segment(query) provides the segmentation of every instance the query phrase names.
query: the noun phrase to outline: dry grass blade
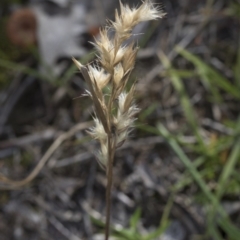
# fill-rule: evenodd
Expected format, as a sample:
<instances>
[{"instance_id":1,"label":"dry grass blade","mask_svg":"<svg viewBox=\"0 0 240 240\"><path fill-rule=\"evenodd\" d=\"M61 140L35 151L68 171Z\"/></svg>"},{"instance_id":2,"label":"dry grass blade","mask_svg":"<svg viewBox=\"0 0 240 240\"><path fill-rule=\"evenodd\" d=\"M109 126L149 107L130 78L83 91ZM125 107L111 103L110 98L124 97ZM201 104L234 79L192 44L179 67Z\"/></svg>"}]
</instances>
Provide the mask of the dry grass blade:
<instances>
[{"instance_id":1,"label":"dry grass blade","mask_svg":"<svg viewBox=\"0 0 240 240\"><path fill-rule=\"evenodd\" d=\"M64 133L57 138L49 148L40 160L36 166L28 176L21 180L12 180L0 175L0 182L4 184L0 186L0 190L9 190L16 189L22 187L32 181L39 173L49 159L59 146L66 140L75 135L77 131L83 130L87 128L91 125L91 122L86 122L84 123L80 123L76 125L68 131L69 132Z\"/></svg>"}]
</instances>

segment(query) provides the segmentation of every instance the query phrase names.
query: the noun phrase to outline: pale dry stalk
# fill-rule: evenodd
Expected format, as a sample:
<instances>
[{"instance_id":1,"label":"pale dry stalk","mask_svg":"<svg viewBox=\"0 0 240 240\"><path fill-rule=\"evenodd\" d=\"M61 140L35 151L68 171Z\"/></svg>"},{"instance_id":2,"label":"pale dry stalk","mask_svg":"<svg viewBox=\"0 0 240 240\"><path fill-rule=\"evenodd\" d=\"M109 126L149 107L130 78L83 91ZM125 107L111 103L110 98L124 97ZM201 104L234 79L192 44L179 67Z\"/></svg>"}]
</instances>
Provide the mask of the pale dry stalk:
<instances>
[{"instance_id":1,"label":"pale dry stalk","mask_svg":"<svg viewBox=\"0 0 240 240\"><path fill-rule=\"evenodd\" d=\"M73 60L82 73L84 78L90 90L85 93L92 98L95 108L95 115L94 120L95 126L89 130L89 134L94 138L99 140L101 149L98 154L99 163L103 166L106 171L107 179L106 204L106 222L105 239L107 240L109 235L111 204L111 193L113 173L113 162L116 149L122 145L126 139L135 120L134 116L139 110L133 102L134 88L134 84L127 93L125 89L130 75L134 67L137 52L137 48L134 43L127 45L124 43L131 37L133 28L140 22L161 18L165 15L159 7L154 6L150 0L146 0L139 8L130 8L128 5L124 6L120 1L120 13L116 9L115 17L115 21L110 21L109 25L100 31L100 37L94 44L98 52L96 64L84 66L74 58ZM109 30L114 30L115 34L111 39L109 36ZM106 94L107 90L110 93Z\"/></svg>"}]
</instances>

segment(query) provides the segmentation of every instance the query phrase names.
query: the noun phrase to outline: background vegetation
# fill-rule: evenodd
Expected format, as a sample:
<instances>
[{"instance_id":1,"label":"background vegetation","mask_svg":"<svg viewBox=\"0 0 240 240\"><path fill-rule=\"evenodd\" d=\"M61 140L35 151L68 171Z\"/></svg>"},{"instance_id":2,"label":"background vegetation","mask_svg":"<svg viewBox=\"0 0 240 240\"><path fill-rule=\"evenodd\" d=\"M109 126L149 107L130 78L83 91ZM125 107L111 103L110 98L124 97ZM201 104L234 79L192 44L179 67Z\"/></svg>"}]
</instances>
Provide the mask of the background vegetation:
<instances>
[{"instance_id":1,"label":"background vegetation","mask_svg":"<svg viewBox=\"0 0 240 240\"><path fill-rule=\"evenodd\" d=\"M180 1L161 1L167 16L162 21L150 23L142 29L146 34L138 40L141 49L138 56L136 68L131 78L133 82L137 78L136 102L142 110L139 114L135 129L130 140L117 152L114 170L112 233L117 239L162 239L167 236L171 239L219 239L240 240L240 234L240 137L240 3L234 0ZM92 106L90 100L79 96L84 93L85 84L81 75L77 72L70 59L66 60L67 66L58 77L40 72L41 58L36 45L25 48L14 46L9 40L6 34L6 25L14 6L25 6L28 1L0 1L0 103L0 176L2 180L0 198L0 239L101 239L104 227L105 191L106 185L105 174L95 160L94 152L98 148L97 143L90 140L85 131L92 118ZM24 179L37 166L38 171L34 179L22 187L6 190L13 183L4 181L6 177L18 181ZM83 62L90 61L93 55L91 51L82 57ZM99 13L93 1L92 12ZM113 13L106 10L105 15L111 18ZM113 1L113 8L118 6L118 2ZM92 38L88 34L86 41ZM44 163L39 167L38 162Z\"/></svg>"}]
</instances>

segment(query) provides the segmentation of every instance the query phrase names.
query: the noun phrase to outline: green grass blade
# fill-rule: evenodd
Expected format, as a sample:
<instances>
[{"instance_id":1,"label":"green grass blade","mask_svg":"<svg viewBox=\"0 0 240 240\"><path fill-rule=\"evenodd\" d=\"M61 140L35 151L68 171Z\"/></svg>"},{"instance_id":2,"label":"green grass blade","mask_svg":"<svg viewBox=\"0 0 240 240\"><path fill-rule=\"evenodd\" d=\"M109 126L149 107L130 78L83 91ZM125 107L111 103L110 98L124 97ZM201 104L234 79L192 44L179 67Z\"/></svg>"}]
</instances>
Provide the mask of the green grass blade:
<instances>
[{"instance_id":1,"label":"green grass blade","mask_svg":"<svg viewBox=\"0 0 240 240\"><path fill-rule=\"evenodd\" d=\"M161 124L158 124L157 128L158 128L160 134L166 139L168 143L174 151L178 156L192 176L195 181L199 186L209 201L213 206L217 206L217 208L221 217L217 219L217 220L220 225L227 233L231 238L229 239L235 240L239 240L240 238L240 230L233 225L232 224L228 218L227 214L226 213L220 204L219 204L217 199L213 193L211 192L206 184L191 161L185 154L181 148L175 140L169 133L165 127Z\"/></svg>"},{"instance_id":2,"label":"green grass blade","mask_svg":"<svg viewBox=\"0 0 240 240\"><path fill-rule=\"evenodd\" d=\"M6 68L10 70L21 72L37 78L46 80L46 77L41 74L37 71L24 65L18 64L15 63L7 60L4 60L0 58L0 66Z\"/></svg>"},{"instance_id":3,"label":"green grass blade","mask_svg":"<svg viewBox=\"0 0 240 240\"><path fill-rule=\"evenodd\" d=\"M234 75L236 86L238 86L238 89L240 89L240 38L239 40L239 44L238 49L237 60L235 65L233 69L234 73Z\"/></svg>"},{"instance_id":4,"label":"green grass blade","mask_svg":"<svg viewBox=\"0 0 240 240\"><path fill-rule=\"evenodd\" d=\"M205 152L205 144L203 139L201 136L195 115L194 116L194 111L191 104L190 100L186 92L183 84L181 78L180 78L175 70L171 68L171 66L170 62L167 58L162 52L159 56L164 66L168 71L168 73L173 85L179 96L182 108L185 116L187 120L191 126L199 143L201 147L203 152Z\"/></svg>"},{"instance_id":5,"label":"green grass blade","mask_svg":"<svg viewBox=\"0 0 240 240\"><path fill-rule=\"evenodd\" d=\"M130 227L131 231L136 232L138 222L139 222L141 215L141 209L139 208L138 207L132 216L131 215L130 222Z\"/></svg>"},{"instance_id":6,"label":"green grass blade","mask_svg":"<svg viewBox=\"0 0 240 240\"><path fill-rule=\"evenodd\" d=\"M219 184L218 182L219 188L218 186L217 195L219 199L223 194L224 192L225 187L226 189L226 184L228 181L235 168L236 164L240 161L240 140L239 138L237 142L236 142L234 147L228 160L220 177Z\"/></svg>"},{"instance_id":7,"label":"green grass blade","mask_svg":"<svg viewBox=\"0 0 240 240\"><path fill-rule=\"evenodd\" d=\"M213 90L215 86L217 86L228 93L235 97L235 98L240 99L240 94L239 90L235 86L230 83L230 81L213 68L208 65L205 63L199 58L193 54L186 50L179 47L176 47L176 51L185 58L189 61L194 64L198 71L200 77L202 77L205 82L206 83L211 85L211 86Z\"/></svg>"}]
</instances>

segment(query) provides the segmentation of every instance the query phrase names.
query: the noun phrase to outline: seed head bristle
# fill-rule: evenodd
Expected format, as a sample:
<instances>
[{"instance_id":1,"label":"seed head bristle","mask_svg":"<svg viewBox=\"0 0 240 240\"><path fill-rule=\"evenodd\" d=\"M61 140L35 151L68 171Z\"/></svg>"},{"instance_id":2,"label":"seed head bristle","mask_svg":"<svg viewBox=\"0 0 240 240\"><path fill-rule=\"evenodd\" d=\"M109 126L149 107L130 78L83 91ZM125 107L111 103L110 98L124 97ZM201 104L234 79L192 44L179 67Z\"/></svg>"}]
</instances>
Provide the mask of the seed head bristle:
<instances>
[{"instance_id":1,"label":"seed head bristle","mask_svg":"<svg viewBox=\"0 0 240 240\"><path fill-rule=\"evenodd\" d=\"M105 72L103 68L89 65L88 68L89 75L91 79L93 84L96 85L101 90L107 85L110 80L111 76L110 74Z\"/></svg>"},{"instance_id":2,"label":"seed head bristle","mask_svg":"<svg viewBox=\"0 0 240 240\"><path fill-rule=\"evenodd\" d=\"M120 0L120 13L116 10L115 17L115 21L116 22L112 21L112 25L113 27L116 31L117 36L121 41L121 42L127 39L131 36L131 32L134 27L139 23L143 21L155 20L159 18L161 18L166 15L165 14L161 9L160 7L155 7L153 3L149 0L147 0L138 8L135 7L131 8L127 5L123 5Z\"/></svg>"}]
</instances>

